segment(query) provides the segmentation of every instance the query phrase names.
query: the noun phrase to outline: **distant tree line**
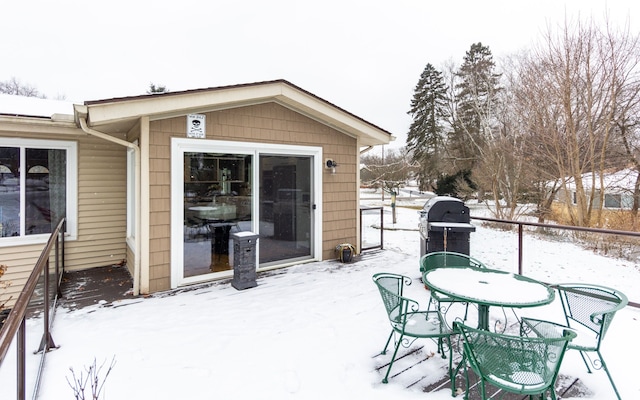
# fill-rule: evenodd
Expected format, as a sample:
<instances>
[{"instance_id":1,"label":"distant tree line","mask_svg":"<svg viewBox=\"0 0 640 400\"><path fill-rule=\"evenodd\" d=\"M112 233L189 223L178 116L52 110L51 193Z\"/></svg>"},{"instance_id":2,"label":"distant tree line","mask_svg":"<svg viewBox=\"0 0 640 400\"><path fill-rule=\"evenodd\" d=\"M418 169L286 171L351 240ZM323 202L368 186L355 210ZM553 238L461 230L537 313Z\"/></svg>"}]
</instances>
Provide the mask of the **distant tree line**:
<instances>
[{"instance_id":1,"label":"distant tree line","mask_svg":"<svg viewBox=\"0 0 640 400\"><path fill-rule=\"evenodd\" d=\"M618 30L607 21L601 27L592 22L566 23L556 32L549 28L540 44L530 50L506 58L499 69L488 46L478 43L472 44L459 67L450 62L440 70L427 63L415 88L408 112L412 119L404 152L406 164L411 166L420 189L467 198L473 194L479 201L490 200L496 204L496 217L511 219L517 217L519 203L535 203L540 221L547 217L554 197L559 190L568 191L566 176L575 183L575 198L565 207L571 223L580 226L597 226L601 224L604 193L583 187L581 178L584 173L594 172L591 188L602 185L602 174L608 170L630 166L640 171L640 128L640 38L627 27ZM635 190L634 212L637 213L640 181Z\"/></svg>"},{"instance_id":2,"label":"distant tree line","mask_svg":"<svg viewBox=\"0 0 640 400\"><path fill-rule=\"evenodd\" d=\"M5 81L0 81L0 93L5 94L46 99L48 97L41 93L40 93L38 89L30 84L24 83L15 77L13 77ZM146 94L153 94L168 93L170 90L164 85L159 84L157 85L151 82L148 87Z\"/></svg>"},{"instance_id":3,"label":"distant tree line","mask_svg":"<svg viewBox=\"0 0 640 400\"><path fill-rule=\"evenodd\" d=\"M23 83L13 76L11 79L4 81L0 81L0 93L14 95L29 97L46 98L46 96L40 93L35 87L28 84Z\"/></svg>"}]
</instances>

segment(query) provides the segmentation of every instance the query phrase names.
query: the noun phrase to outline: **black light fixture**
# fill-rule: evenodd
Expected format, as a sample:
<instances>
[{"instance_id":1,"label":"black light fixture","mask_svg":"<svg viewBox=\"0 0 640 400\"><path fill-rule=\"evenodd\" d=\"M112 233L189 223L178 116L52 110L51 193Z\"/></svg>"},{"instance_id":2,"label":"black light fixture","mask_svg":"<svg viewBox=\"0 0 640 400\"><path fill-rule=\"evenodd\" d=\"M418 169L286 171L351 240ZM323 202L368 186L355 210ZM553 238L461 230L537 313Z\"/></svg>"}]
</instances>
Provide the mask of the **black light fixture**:
<instances>
[{"instance_id":1,"label":"black light fixture","mask_svg":"<svg viewBox=\"0 0 640 400\"><path fill-rule=\"evenodd\" d=\"M326 159L325 161L325 165L327 169L330 169L332 174L335 174L337 165L339 165L332 159Z\"/></svg>"}]
</instances>

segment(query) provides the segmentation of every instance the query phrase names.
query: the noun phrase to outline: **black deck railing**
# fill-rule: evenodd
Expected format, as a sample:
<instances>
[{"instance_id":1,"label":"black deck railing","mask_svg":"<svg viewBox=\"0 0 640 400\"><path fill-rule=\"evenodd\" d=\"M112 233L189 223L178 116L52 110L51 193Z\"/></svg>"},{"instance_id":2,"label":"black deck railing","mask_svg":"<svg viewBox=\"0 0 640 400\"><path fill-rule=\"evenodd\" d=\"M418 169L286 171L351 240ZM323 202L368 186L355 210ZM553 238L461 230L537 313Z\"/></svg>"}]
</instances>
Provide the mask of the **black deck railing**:
<instances>
[{"instance_id":1,"label":"black deck railing","mask_svg":"<svg viewBox=\"0 0 640 400\"><path fill-rule=\"evenodd\" d=\"M0 330L0 370L3 375L11 371L10 364L15 363L16 384L15 389L16 399L23 400L27 399L27 390L30 390L30 398L36 399L38 392L45 356L49 350L56 347L50 332L51 324L55 310L62 274L64 270L64 232L65 220L62 219L50 236L33 270ZM7 399L11 396L10 387L0 387L0 398ZM10 347L16 347L15 360L9 353ZM53 264L50 262L54 250Z\"/></svg>"},{"instance_id":2,"label":"black deck railing","mask_svg":"<svg viewBox=\"0 0 640 400\"><path fill-rule=\"evenodd\" d=\"M376 249L383 249L384 218L382 206L374 207L360 206L360 247L361 251ZM379 226L379 238L374 238L370 232L366 233L365 226L374 226ZM366 218L367 222L364 222Z\"/></svg>"},{"instance_id":3,"label":"black deck railing","mask_svg":"<svg viewBox=\"0 0 640 400\"><path fill-rule=\"evenodd\" d=\"M546 230L567 230L572 231L587 232L606 235L613 235L629 237L636 237L640 238L640 232L636 232L582 227L563 225L557 225L540 223L506 220L483 217L477 217L471 216L471 220L476 220L517 226L518 238L518 274L523 274L523 248L524 226L544 228ZM640 309L640 303L629 300L629 305Z\"/></svg>"}]
</instances>

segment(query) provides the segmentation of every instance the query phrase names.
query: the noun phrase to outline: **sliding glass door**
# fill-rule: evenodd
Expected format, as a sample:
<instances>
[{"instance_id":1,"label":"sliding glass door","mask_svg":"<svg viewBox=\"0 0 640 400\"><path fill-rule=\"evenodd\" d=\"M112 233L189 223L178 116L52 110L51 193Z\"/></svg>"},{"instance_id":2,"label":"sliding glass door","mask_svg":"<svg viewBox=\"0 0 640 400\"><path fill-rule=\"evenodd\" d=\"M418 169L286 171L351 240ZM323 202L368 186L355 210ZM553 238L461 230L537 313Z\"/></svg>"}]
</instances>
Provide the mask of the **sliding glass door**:
<instances>
[{"instance_id":1,"label":"sliding glass door","mask_svg":"<svg viewBox=\"0 0 640 400\"><path fill-rule=\"evenodd\" d=\"M233 232L245 231L258 234L257 268L271 267L318 258L321 223L314 216L318 209L316 199L322 190L317 179L321 171L321 149L297 146L285 146L186 139L175 139L172 153L172 210L177 211L172 213L172 287L232 275L234 260L231 236Z\"/></svg>"},{"instance_id":2,"label":"sliding glass door","mask_svg":"<svg viewBox=\"0 0 640 400\"><path fill-rule=\"evenodd\" d=\"M260 155L259 168L260 217L259 224L259 263L263 266L287 260L310 257L312 249L312 181L312 157L308 156L274 155Z\"/></svg>"},{"instance_id":3,"label":"sliding glass door","mask_svg":"<svg viewBox=\"0 0 640 400\"><path fill-rule=\"evenodd\" d=\"M229 239L232 232L241 230L252 231L252 196L251 192L253 155L205 152L184 152L184 186L183 197L184 221L183 250L184 278L232 269L232 261L228 258L231 253Z\"/></svg>"}]
</instances>

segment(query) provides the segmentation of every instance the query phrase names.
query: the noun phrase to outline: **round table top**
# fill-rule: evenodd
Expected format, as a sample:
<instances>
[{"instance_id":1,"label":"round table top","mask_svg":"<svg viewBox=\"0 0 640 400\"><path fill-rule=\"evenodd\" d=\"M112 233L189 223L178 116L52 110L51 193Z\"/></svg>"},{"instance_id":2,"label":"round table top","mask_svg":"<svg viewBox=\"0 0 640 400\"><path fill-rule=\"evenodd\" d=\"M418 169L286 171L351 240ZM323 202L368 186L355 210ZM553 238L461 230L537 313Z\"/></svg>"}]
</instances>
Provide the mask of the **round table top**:
<instances>
[{"instance_id":1,"label":"round table top","mask_svg":"<svg viewBox=\"0 0 640 400\"><path fill-rule=\"evenodd\" d=\"M423 282L432 289L443 294L459 300L472 302L480 304L518 308L539 306L551 303L555 297L555 293L553 289L543 283L527 277L502 271L483 268L467 267L441 267L423 272Z\"/></svg>"}]
</instances>

